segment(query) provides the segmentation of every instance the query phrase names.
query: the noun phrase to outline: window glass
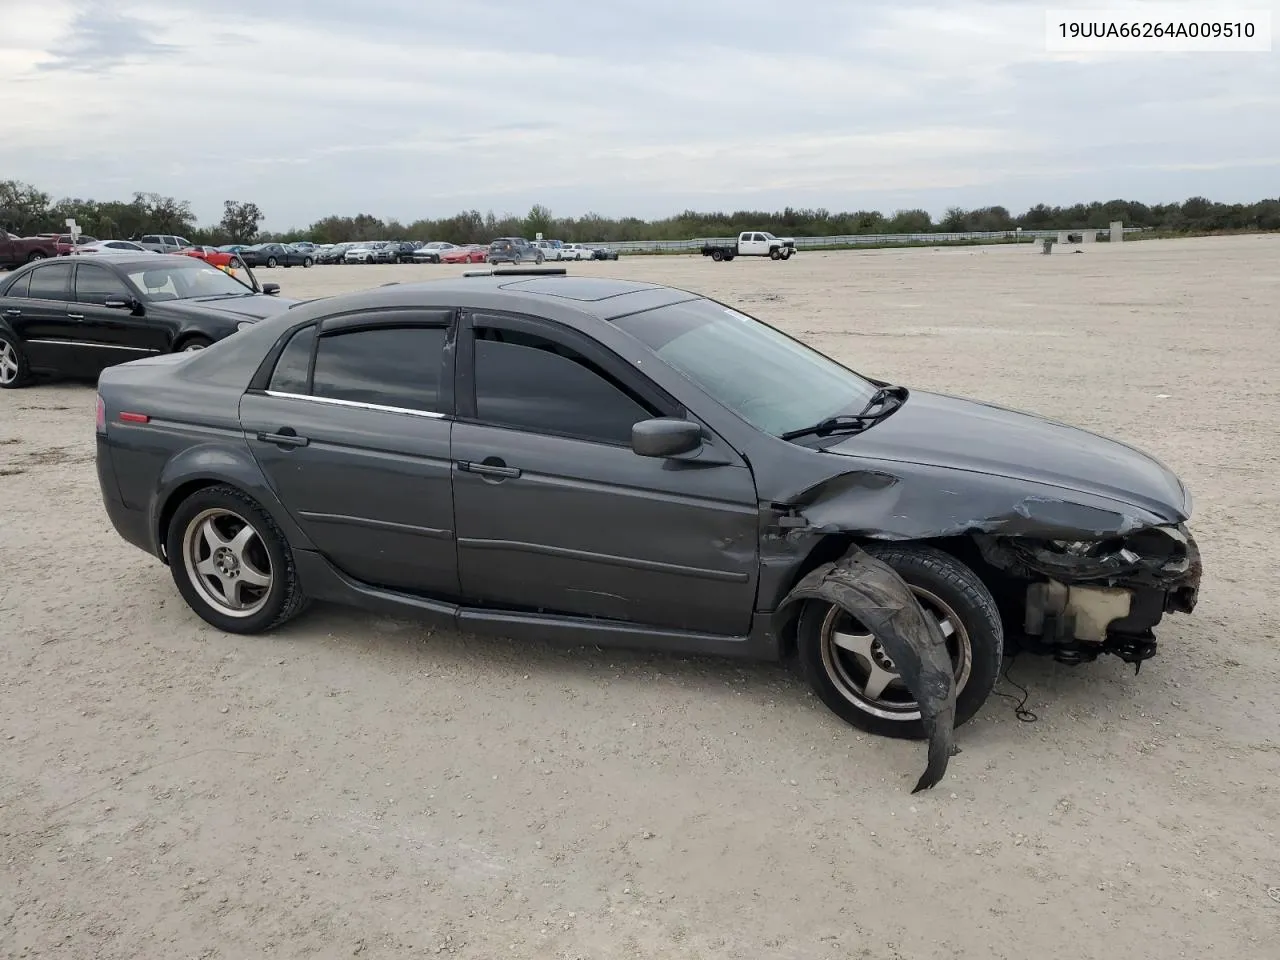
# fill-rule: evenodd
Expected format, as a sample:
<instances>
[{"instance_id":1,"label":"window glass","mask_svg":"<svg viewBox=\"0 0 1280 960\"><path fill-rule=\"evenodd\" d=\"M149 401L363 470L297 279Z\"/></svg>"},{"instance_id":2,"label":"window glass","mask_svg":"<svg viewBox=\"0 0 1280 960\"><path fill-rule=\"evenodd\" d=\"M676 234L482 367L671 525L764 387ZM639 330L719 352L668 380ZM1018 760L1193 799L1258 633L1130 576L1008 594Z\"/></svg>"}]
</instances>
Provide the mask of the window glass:
<instances>
[{"instance_id":1,"label":"window glass","mask_svg":"<svg viewBox=\"0 0 1280 960\"><path fill-rule=\"evenodd\" d=\"M70 296L69 285L72 263L56 263L38 267L32 271L28 296L33 299L68 301Z\"/></svg>"},{"instance_id":2,"label":"window glass","mask_svg":"<svg viewBox=\"0 0 1280 960\"><path fill-rule=\"evenodd\" d=\"M5 295L9 297L24 298L28 296L28 290L30 279L30 274L24 274L11 284L8 288Z\"/></svg>"},{"instance_id":3,"label":"window glass","mask_svg":"<svg viewBox=\"0 0 1280 960\"><path fill-rule=\"evenodd\" d=\"M358 330L321 337L317 351L312 392L314 396L440 413L440 381L445 331L442 327L398 327Z\"/></svg>"},{"instance_id":4,"label":"window glass","mask_svg":"<svg viewBox=\"0 0 1280 960\"><path fill-rule=\"evenodd\" d=\"M630 445L632 424L657 415L578 353L551 340L529 334L491 328L476 328L475 369L477 413L480 420L541 432Z\"/></svg>"},{"instance_id":5,"label":"window glass","mask_svg":"<svg viewBox=\"0 0 1280 960\"><path fill-rule=\"evenodd\" d=\"M108 298L118 298L127 299L133 296L124 283L107 269L82 263L78 268L75 280L75 300L81 303L104 305Z\"/></svg>"},{"instance_id":6,"label":"window glass","mask_svg":"<svg viewBox=\"0 0 1280 960\"><path fill-rule=\"evenodd\" d=\"M295 332L278 358L268 389L272 391L287 393L304 394L308 393L308 376L316 327L312 325Z\"/></svg>"},{"instance_id":7,"label":"window glass","mask_svg":"<svg viewBox=\"0 0 1280 960\"><path fill-rule=\"evenodd\" d=\"M827 417L862 408L876 390L875 385L808 346L755 319L709 299L696 299L616 319L615 325L643 342L668 364L756 428L776 435L813 424Z\"/></svg>"}]
</instances>

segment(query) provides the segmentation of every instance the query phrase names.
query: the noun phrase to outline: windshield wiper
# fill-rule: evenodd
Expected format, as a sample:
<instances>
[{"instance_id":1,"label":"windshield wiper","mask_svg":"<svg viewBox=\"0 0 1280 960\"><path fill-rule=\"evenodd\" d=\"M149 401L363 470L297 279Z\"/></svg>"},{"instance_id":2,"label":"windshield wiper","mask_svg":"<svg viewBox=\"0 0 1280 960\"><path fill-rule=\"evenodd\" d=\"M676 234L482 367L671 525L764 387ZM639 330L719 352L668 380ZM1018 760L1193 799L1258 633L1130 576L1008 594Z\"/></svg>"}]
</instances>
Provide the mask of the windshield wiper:
<instances>
[{"instance_id":1,"label":"windshield wiper","mask_svg":"<svg viewBox=\"0 0 1280 960\"><path fill-rule=\"evenodd\" d=\"M893 384L877 389L858 413L832 416L812 425L780 434L780 439L789 440L811 435L825 435L838 431L849 430L855 432L865 429L900 407L907 397L907 388Z\"/></svg>"}]
</instances>

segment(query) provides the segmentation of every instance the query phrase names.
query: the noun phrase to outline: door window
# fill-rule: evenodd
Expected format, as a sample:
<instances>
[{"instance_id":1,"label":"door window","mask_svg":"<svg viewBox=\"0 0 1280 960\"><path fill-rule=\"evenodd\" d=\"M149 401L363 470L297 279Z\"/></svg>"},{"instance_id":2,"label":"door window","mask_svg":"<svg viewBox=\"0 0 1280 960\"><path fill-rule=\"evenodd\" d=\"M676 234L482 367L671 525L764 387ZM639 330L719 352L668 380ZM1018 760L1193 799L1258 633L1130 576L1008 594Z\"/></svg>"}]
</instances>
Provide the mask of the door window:
<instances>
[{"instance_id":1,"label":"door window","mask_svg":"<svg viewBox=\"0 0 1280 960\"><path fill-rule=\"evenodd\" d=\"M315 397L426 412L442 412L440 387L445 331L444 327L400 326L383 328L367 328L321 336L317 347L311 392Z\"/></svg>"},{"instance_id":2,"label":"door window","mask_svg":"<svg viewBox=\"0 0 1280 960\"><path fill-rule=\"evenodd\" d=\"M128 299L133 296L124 283L106 268L81 263L78 267L75 279L75 300L81 303L103 305L109 299Z\"/></svg>"},{"instance_id":3,"label":"door window","mask_svg":"<svg viewBox=\"0 0 1280 960\"><path fill-rule=\"evenodd\" d=\"M55 263L37 267L32 270L28 298L57 301L68 301L70 297L70 288L71 263Z\"/></svg>"},{"instance_id":4,"label":"door window","mask_svg":"<svg viewBox=\"0 0 1280 960\"><path fill-rule=\"evenodd\" d=\"M475 329L475 381L477 417L482 421L540 433L554 434L606 443L629 445L634 423L659 415L618 381L577 352L550 339L524 332L480 326Z\"/></svg>"}]
</instances>

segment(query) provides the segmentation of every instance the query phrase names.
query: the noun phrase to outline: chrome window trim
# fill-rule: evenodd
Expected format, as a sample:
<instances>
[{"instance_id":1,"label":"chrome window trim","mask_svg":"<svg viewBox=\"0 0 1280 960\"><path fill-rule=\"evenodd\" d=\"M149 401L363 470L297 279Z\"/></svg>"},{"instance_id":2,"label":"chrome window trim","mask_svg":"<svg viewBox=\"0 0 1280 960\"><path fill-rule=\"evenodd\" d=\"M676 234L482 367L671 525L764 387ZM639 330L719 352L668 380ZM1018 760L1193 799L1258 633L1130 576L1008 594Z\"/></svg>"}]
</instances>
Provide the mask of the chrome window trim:
<instances>
[{"instance_id":1,"label":"chrome window trim","mask_svg":"<svg viewBox=\"0 0 1280 960\"><path fill-rule=\"evenodd\" d=\"M278 398L304 400L318 403L383 412L403 414L432 419L446 419L447 415L439 412L418 410L393 406L309 395L305 395L268 389L263 392L268 396Z\"/></svg>"},{"instance_id":2,"label":"chrome window trim","mask_svg":"<svg viewBox=\"0 0 1280 960\"><path fill-rule=\"evenodd\" d=\"M116 344L97 343L73 340L37 339L28 339L26 343L35 343L56 346L69 346L121 350L144 353L160 353L155 349L138 347Z\"/></svg>"}]
</instances>

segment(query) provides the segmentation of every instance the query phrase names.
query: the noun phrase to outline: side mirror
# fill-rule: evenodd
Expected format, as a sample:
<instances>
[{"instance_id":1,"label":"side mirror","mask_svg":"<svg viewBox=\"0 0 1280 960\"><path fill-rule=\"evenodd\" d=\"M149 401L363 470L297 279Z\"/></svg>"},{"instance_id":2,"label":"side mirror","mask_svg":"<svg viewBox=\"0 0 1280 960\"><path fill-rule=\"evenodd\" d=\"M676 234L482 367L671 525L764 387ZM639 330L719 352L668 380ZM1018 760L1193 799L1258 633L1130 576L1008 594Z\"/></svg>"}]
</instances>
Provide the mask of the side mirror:
<instances>
[{"instance_id":1,"label":"side mirror","mask_svg":"<svg viewBox=\"0 0 1280 960\"><path fill-rule=\"evenodd\" d=\"M698 423L676 418L655 418L633 424L631 445L634 453L641 456L660 458L674 457L697 449L702 443L702 429Z\"/></svg>"},{"instance_id":2,"label":"side mirror","mask_svg":"<svg viewBox=\"0 0 1280 960\"><path fill-rule=\"evenodd\" d=\"M262 293L269 295L278 295L280 291L280 287L278 283L269 282L262 285Z\"/></svg>"},{"instance_id":3,"label":"side mirror","mask_svg":"<svg viewBox=\"0 0 1280 960\"><path fill-rule=\"evenodd\" d=\"M138 304L135 298L131 297L109 296L104 300L104 306L109 309L130 310L136 309Z\"/></svg>"}]
</instances>

